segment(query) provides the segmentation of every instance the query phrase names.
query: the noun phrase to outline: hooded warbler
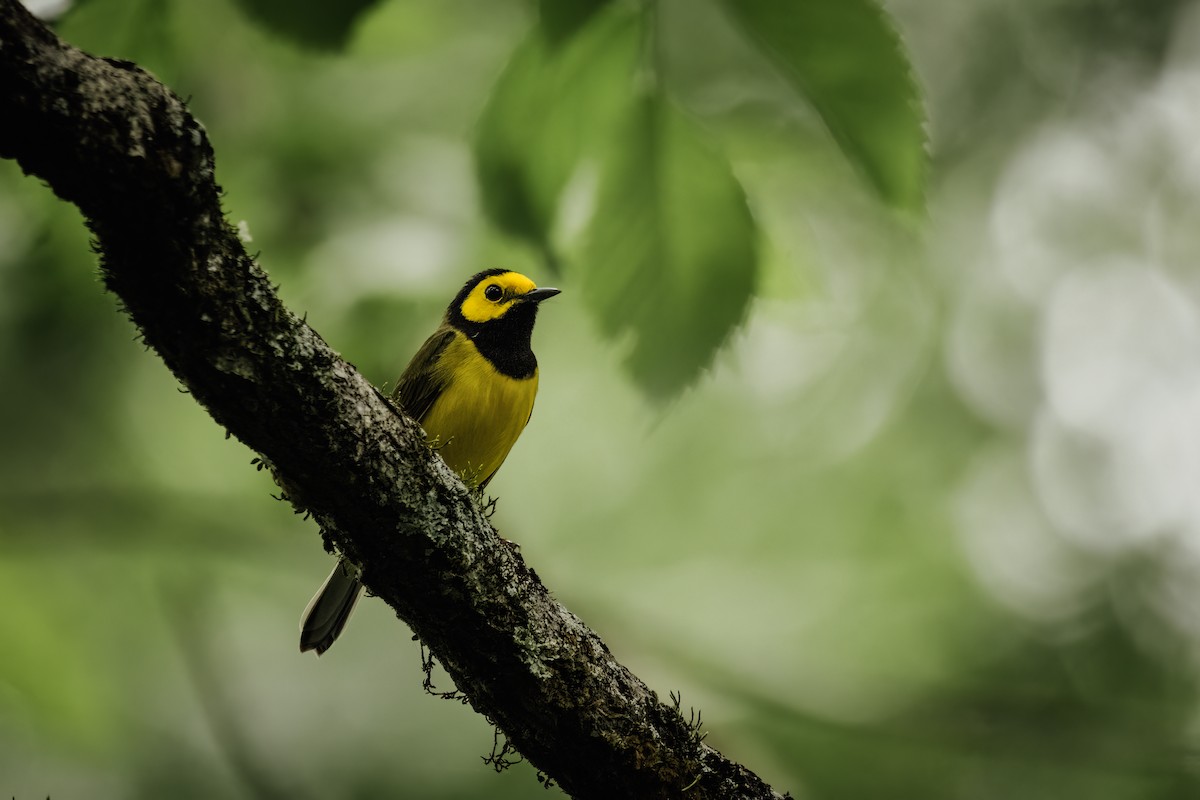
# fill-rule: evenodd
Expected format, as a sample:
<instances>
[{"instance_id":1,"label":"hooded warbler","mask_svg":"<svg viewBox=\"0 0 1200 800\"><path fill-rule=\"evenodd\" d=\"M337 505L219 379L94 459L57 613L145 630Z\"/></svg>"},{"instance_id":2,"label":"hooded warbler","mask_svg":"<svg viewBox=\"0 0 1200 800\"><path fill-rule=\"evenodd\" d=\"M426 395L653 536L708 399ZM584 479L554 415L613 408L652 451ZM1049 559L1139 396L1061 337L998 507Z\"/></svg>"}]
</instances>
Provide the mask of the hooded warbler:
<instances>
[{"instance_id":1,"label":"hooded warbler","mask_svg":"<svg viewBox=\"0 0 1200 800\"><path fill-rule=\"evenodd\" d=\"M471 277L449 304L441 324L416 353L398 381L391 399L419 423L444 460L470 487L483 489L496 473L531 416L538 384L538 364L530 345L539 302L559 294L558 288L538 288L531 279L510 270L490 269ZM340 560L303 612L299 650L325 652L341 632L361 592L362 586L355 568Z\"/></svg>"}]
</instances>

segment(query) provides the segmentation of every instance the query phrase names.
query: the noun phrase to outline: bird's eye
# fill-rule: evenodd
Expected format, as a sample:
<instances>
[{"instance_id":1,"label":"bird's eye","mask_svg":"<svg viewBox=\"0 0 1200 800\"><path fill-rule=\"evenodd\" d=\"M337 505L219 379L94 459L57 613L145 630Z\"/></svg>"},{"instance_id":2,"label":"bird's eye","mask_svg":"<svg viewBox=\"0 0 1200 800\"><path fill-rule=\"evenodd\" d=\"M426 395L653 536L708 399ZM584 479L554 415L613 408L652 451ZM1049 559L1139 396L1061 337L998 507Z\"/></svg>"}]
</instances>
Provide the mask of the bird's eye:
<instances>
[{"instance_id":1,"label":"bird's eye","mask_svg":"<svg viewBox=\"0 0 1200 800\"><path fill-rule=\"evenodd\" d=\"M487 300L494 302L498 301L503 297L503 292L500 286L495 284L491 284L486 287L484 291L484 295Z\"/></svg>"}]
</instances>

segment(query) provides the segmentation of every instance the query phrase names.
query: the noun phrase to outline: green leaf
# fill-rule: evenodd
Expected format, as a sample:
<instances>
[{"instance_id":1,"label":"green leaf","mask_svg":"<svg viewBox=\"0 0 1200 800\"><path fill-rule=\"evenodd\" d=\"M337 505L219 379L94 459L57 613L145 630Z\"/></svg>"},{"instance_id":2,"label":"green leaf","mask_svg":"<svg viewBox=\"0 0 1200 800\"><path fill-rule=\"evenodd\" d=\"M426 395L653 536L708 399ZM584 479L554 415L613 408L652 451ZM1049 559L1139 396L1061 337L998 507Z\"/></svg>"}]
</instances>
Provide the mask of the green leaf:
<instances>
[{"instance_id":1,"label":"green leaf","mask_svg":"<svg viewBox=\"0 0 1200 800\"><path fill-rule=\"evenodd\" d=\"M326 50L340 50L347 44L356 22L363 13L376 4L378 0L281 0L236 0L247 16L274 33L299 45Z\"/></svg>"},{"instance_id":2,"label":"green leaf","mask_svg":"<svg viewBox=\"0 0 1200 800\"><path fill-rule=\"evenodd\" d=\"M862 170L885 201L904 210L917 210L922 204L927 159L923 109L910 65L891 22L875 0L721 0L730 15L819 113L847 158Z\"/></svg>"},{"instance_id":3,"label":"green leaf","mask_svg":"<svg viewBox=\"0 0 1200 800\"><path fill-rule=\"evenodd\" d=\"M639 51L639 37L636 12L624 6L614 6L599 15L562 47L554 47L538 28L519 46L495 86L478 125L475 141L475 160L484 211L498 228L530 243L549 256L553 251L551 235L562 190L584 157L605 141L628 103Z\"/></svg>"},{"instance_id":4,"label":"green leaf","mask_svg":"<svg viewBox=\"0 0 1200 800\"><path fill-rule=\"evenodd\" d=\"M716 351L744 317L757 272L756 229L742 189L725 158L710 146L691 119L657 94L649 94L635 104L603 170L596 206L581 262L584 301L591 306L607 336L629 336L631 348L626 363L637 383L651 396L662 400L680 392L711 362Z\"/></svg>"},{"instance_id":5,"label":"green leaf","mask_svg":"<svg viewBox=\"0 0 1200 800\"><path fill-rule=\"evenodd\" d=\"M612 0L539 0L538 5L539 24L544 40L553 47L560 45L581 29Z\"/></svg>"},{"instance_id":6,"label":"green leaf","mask_svg":"<svg viewBox=\"0 0 1200 800\"><path fill-rule=\"evenodd\" d=\"M499 229L546 248L554 198L545 197L534 188L530 174L533 163L527 149L537 132L529 121L544 105L544 89L537 76L547 67L548 58L543 40L533 34L516 49L493 89L478 126L474 144L475 165L484 212Z\"/></svg>"}]
</instances>

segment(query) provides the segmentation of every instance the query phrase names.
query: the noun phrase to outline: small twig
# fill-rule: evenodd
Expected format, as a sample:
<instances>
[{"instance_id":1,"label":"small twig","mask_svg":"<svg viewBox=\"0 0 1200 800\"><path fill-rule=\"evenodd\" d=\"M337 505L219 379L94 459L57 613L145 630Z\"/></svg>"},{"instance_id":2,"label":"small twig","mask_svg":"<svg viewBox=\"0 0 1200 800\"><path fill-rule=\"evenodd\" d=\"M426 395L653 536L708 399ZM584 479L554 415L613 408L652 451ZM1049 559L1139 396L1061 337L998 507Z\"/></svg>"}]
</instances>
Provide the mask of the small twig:
<instances>
[{"instance_id":1,"label":"small twig","mask_svg":"<svg viewBox=\"0 0 1200 800\"><path fill-rule=\"evenodd\" d=\"M424 674L422 685L423 690L431 696L447 700L456 700L466 705L467 700L457 688L447 691L437 690L431 676L435 665L435 659L423 642L419 641L422 665L422 670Z\"/></svg>"},{"instance_id":2,"label":"small twig","mask_svg":"<svg viewBox=\"0 0 1200 800\"><path fill-rule=\"evenodd\" d=\"M524 760L518 751L496 726L492 722L494 735L492 752L487 756L482 757L484 764L491 766L498 774ZM541 772L538 779L541 780Z\"/></svg>"}]
</instances>

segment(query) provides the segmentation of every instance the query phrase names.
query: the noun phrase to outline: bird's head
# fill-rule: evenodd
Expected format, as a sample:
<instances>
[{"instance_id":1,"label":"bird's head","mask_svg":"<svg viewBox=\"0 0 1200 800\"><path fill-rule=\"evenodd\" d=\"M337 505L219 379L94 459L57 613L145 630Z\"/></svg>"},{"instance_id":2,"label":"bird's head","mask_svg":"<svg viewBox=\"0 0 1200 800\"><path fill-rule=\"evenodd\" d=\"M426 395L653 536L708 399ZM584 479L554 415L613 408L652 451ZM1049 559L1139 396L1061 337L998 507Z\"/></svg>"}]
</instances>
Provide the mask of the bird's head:
<instances>
[{"instance_id":1,"label":"bird's head","mask_svg":"<svg viewBox=\"0 0 1200 800\"><path fill-rule=\"evenodd\" d=\"M467 281L448 309L447 314L451 322L466 323L465 327L482 325L502 319L511 314L526 316L532 321L538 303L560 293L556 288L538 288L532 280L519 273L503 269L491 269L477 274Z\"/></svg>"}]
</instances>

